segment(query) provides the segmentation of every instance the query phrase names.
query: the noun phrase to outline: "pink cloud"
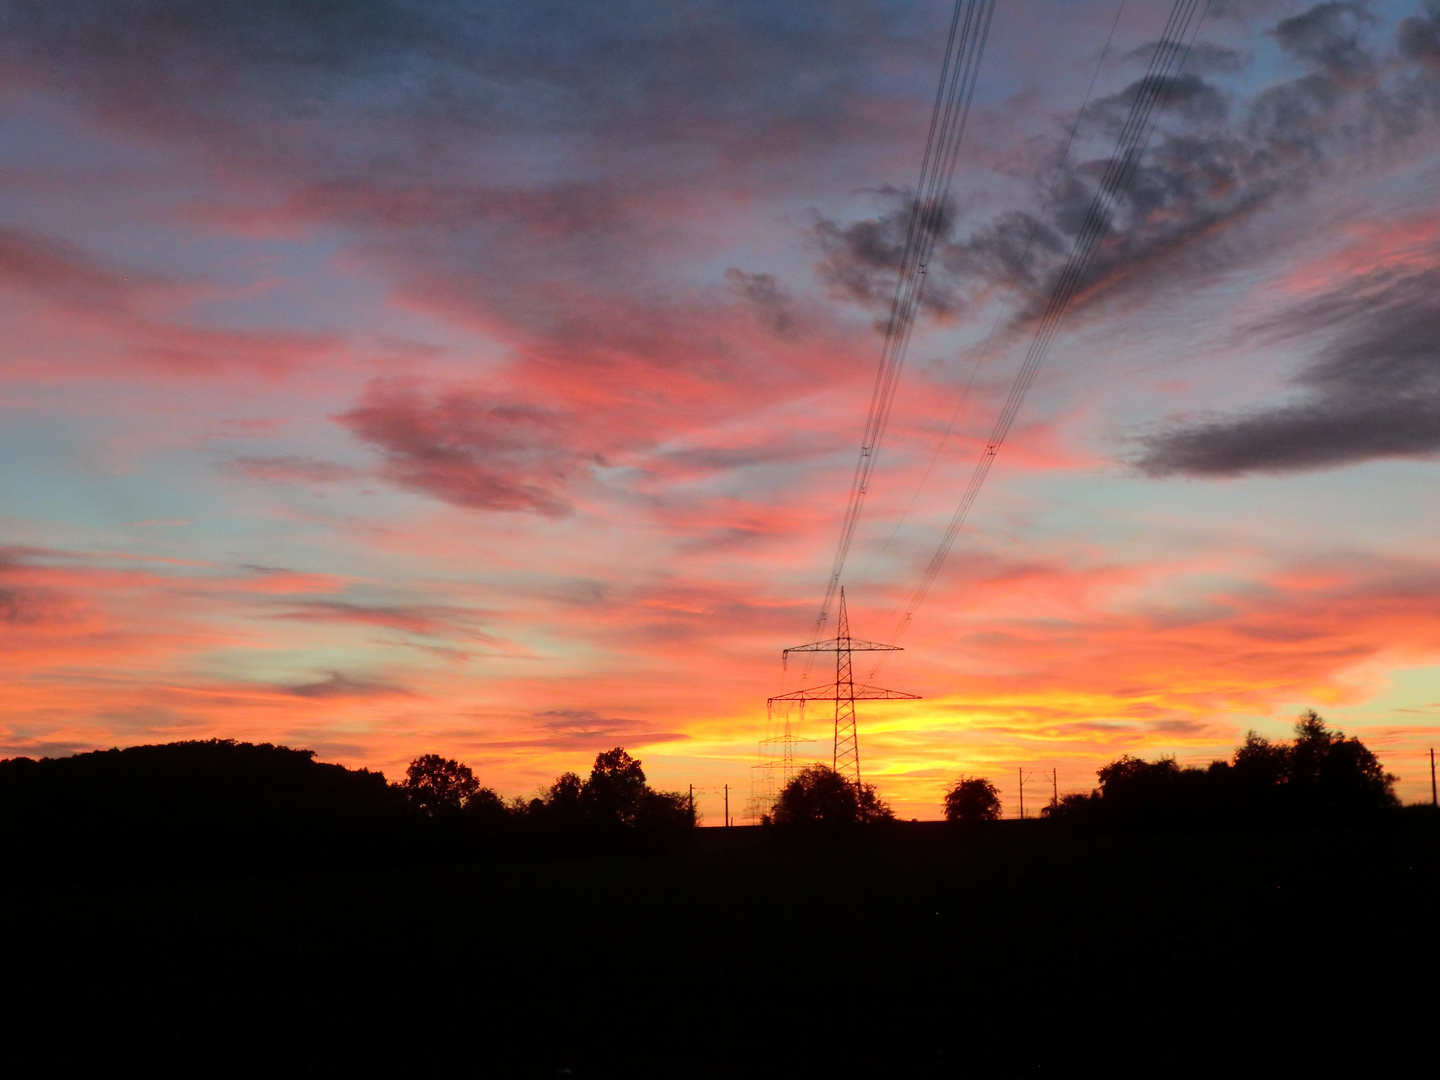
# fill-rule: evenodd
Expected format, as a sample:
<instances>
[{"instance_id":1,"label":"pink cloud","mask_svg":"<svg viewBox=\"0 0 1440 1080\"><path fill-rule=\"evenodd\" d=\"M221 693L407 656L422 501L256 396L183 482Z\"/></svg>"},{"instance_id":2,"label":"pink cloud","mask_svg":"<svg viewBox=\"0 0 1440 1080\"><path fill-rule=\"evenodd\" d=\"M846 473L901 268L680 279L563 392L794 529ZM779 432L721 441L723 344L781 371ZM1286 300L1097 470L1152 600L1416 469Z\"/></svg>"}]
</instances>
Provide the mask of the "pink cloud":
<instances>
[{"instance_id":1,"label":"pink cloud","mask_svg":"<svg viewBox=\"0 0 1440 1080\"><path fill-rule=\"evenodd\" d=\"M37 301L20 312L38 339L103 341L105 353L116 352L137 368L161 373L198 375L247 371L272 379L331 354L339 344L334 335L269 329L243 330L192 324L175 319L172 312L213 292L199 281L186 282L113 266L73 244L16 229L0 229L0 290L22 291ZM49 346L44 362L28 365L12 351L6 362L12 374L27 372L55 378Z\"/></svg>"},{"instance_id":2,"label":"pink cloud","mask_svg":"<svg viewBox=\"0 0 1440 1080\"><path fill-rule=\"evenodd\" d=\"M533 405L498 402L488 395L451 388L426 397L413 382L390 381L370 384L359 404L336 419L384 454L383 474L401 486L427 492L457 505L488 510L532 510L551 517L564 516L571 508L563 493L568 483L583 467L561 439L562 417Z\"/></svg>"}]
</instances>

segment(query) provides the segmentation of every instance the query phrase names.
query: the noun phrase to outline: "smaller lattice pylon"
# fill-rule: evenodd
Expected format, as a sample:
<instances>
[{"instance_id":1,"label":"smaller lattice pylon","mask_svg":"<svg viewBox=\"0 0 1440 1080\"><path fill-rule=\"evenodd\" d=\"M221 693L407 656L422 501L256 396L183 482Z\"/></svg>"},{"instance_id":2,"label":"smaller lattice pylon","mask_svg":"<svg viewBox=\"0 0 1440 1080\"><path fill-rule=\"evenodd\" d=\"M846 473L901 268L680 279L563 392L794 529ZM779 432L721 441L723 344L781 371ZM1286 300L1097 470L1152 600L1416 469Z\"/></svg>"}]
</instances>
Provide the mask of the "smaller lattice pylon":
<instances>
[{"instance_id":1,"label":"smaller lattice pylon","mask_svg":"<svg viewBox=\"0 0 1440 1080\"><path fill-rule=\"evenodd\" d=\"M918 699L917 695L866 685L854 686L851 653L858 651L901 651L901 647L855 639L850 636L845 596L842 587L836 638L785 649L782 654L786 666L791 653L835 652L836 656L836 682L825 686L806 688L769 699L766 706L782 701L835 701L835 715L833 769L857 784L861 780L859 748L855 716L855 701Z\"/></svg>"}]
</instances>

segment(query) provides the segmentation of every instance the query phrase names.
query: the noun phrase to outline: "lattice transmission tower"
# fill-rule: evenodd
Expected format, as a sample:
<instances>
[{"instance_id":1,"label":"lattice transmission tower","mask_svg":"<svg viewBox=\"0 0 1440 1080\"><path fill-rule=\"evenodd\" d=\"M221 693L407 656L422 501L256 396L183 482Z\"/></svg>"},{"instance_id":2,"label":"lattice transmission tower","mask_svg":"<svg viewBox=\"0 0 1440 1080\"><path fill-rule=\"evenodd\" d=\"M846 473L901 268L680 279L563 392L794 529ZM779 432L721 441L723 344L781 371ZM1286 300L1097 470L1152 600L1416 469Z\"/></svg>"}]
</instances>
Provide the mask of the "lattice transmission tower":
<instances>
[{"instance_id":1,"label":"lattice transmission tower","mask_svg":"<svg viewBox=\"0 0 1440 1080\"><path fill-rule=\"evenodd\" d=\"M919 699L917 695L866 685L856 687L853 680L852 653L856 651L902 651L900 647L856 639L850 636L845 597L843 587L840 594L837 634L835 638L790 648L783 651L782 656L786 666L791 653L816 653L833 652L836 656L836 678L834 684L813 688L806 688L769 699L766 706L771 707L777 702L833 701L835 706L833 766L837 772L856 783L861 781L860 760L855 709L856 701Z\"/></svg>"}]
</instances>

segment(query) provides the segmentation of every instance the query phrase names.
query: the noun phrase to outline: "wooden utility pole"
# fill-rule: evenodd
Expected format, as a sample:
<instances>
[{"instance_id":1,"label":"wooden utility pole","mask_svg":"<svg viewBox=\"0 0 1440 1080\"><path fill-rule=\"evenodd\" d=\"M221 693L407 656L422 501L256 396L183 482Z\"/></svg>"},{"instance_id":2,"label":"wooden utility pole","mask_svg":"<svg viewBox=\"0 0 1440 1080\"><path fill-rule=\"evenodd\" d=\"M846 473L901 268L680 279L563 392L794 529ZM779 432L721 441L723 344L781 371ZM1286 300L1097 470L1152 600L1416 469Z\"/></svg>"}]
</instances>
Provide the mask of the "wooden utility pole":
<instances>
[{"instance_id":1,"label":"wooden utility pole","mask_svg":"<svg viewBox=\"0 0 1440 1080\"><path fill-rule=\"evenodd\" d=\"M1432 786L1432 806L1440 806L1440 802L1437 799L1435 753L1433 746L1430 750L1430 759Z\"/></svg>"},{"instance_id":2,"label":"wooden utility pole","mask_svg":"<svg viewBox=\"0 0 1440 1080\"><path fill-rule=\"evenodd\" d=\"M730 816L728 812L728 783L724 786L725 804L724 802L725 823L725 827L730 827Z\"/></svg>"},{"instance_id":3,"label":"wooden utility pole","mask_svg":"<svg viewBox=\"0 0 1440 1080\"><path fill-rule=\"evenodd\" d=\"M1023 771L1023 767L1017 770L1019 786L1019 819L1023 821L1024 817L1023 788L1024 782Z\"/></svg>"},{"instance_id":4,"label":"wooden utility pole","mask_svg":"<svg viewBox=\"0 0 1440 1080\"><path fill-rule=\"evenodd\" d=\"M1052 807L1058 807L1058 770L1052 767Z\"/></svg>"}]
</instances>

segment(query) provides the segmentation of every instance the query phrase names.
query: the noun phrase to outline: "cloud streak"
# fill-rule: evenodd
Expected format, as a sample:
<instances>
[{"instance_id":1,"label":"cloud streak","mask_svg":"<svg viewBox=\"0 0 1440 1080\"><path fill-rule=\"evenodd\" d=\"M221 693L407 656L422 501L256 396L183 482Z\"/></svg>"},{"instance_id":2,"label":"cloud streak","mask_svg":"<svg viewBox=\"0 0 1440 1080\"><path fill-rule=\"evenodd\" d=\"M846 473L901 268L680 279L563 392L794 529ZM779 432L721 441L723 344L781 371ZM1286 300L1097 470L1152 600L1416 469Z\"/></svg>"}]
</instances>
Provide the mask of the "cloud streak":
<instances>
[{"instance_id":1,"label":"cloud streak","mask_svg":"<svg viewBox=\"0 0 1440 1080\"><path fill-rule=\"evenodd\" d=\"M123 356L139 368L168 375L200 375L239 370L273 378L332 353L338 342L333 335L269 330L241 330L179 322L167 313L203 297L210 291L198 281L182 284L171 279L116 267L73 244L20 229L0 227L0 289L23 293L35 301L43 318L73 334L77 329L118 345Z\"/></svg>"},{"instance_id":2,"label":"cloud streak","mask_svg":"<svg viewBox=\"0 0 1440 1080\"><path fill-rule=\"evenodd\" d=\"M1296 400L1282 405L1180 424L1143 437L1137 467L1152 478L1174 475L1221 477L1257 472L1274 474L1343 466L1377 459L1432 457L1440 452L1440 248L1428 253L1435 266L1417 271L1383 269L1354 278L1258 327L1278 339L1328 334L1331 340L1293 379Z\"/></svg>"}]
</instances>

